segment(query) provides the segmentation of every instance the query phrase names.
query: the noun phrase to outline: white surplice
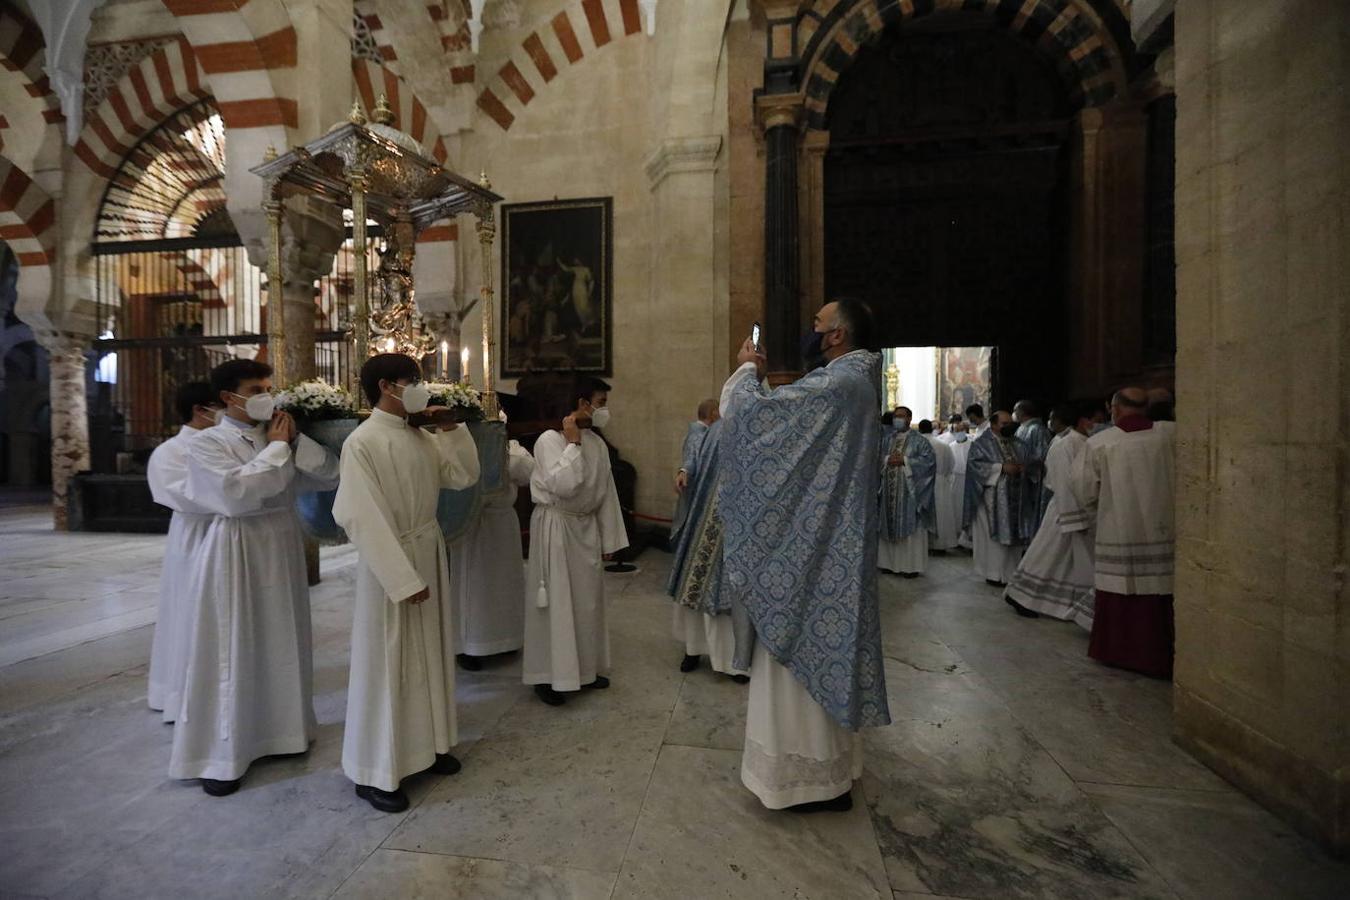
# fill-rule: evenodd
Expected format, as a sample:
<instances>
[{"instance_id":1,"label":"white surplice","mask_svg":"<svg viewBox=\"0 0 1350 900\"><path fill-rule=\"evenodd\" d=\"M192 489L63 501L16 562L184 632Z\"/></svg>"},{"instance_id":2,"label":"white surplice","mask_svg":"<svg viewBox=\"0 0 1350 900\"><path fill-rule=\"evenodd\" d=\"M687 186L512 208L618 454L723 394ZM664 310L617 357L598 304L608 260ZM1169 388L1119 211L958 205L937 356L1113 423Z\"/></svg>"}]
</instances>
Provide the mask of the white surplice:
<instances>
[{"instance_id":1,"label":"white surplice","mask_svg":"<svg viewBox=\"0 0 1350 900\"><path fill-rule=\"evenodd\" d=\"M741 775L743 784L769 809L779 809L803 803L828 800L844 795L863 772L861 735L839 726L785 667L760 645L753 650Z\"/></svg>"},{"instance_id":2,"label":"white surplice","mask_svg":"<svg viewBox=\"0 0 1350 900\"><path fill-rule=\"evenodd\" d=\"M1007 546L991 537L991 518L985 503L981 502L978 506L975 518L971 527L973 548L973 560L976 571L979 576L989 581L1008 583L1016 572L1025 548L1021 546Z\"/></svg>"},{"instance_id":3,"label":"white surplice","mask_svg":"<svg viewBox=\"0 0 1350 900\"><path fill-rule=\"evenodd\" d=\"M517 441L509 443L507 479L501 490L485 499L479 518L449 549L450 559L452 608L456 627L455 652L476 656L486 656L518 650L523 646L525 579L519 520L515 510L518 487L528 484L534 469L534 459Z\"/></svg>"},{"instance_id":4,"label":"white surplice","mask_svg":"<svg viewBox=\"0 0 1350 900\"><path fill-rule=\"evenodd\" d=\"M1072 489L1073 466L1086 445L1087 438L1074 429L1067 429L1052 441L1045 462L1045 484L1053 493L1041 525L1021 561L1007 591L1014 600L1031 610L1063 620L1070 620L1089 630L1092 624L1094 579L1091 521L1078 503Z\"/></svg>"},{"instance_id":5,"label":"white surplice","mask_svg":"<svg viewBox=\"0 0 1350 900\"><path fill-rule=\"evenodd\" d=\"M934 494L934 526L930 533L931 537L930 546L938 550L950 550L957 546L960 518L953 500L953 492L955 481L955 455L950 444L929 433L925 437L932 445L936 459Z\"/></svg>"},{"instance_id":6,"label":"white surplice","mask_svg":"<svg viewBox=\"0 0 1350 900\"><path fill-rule=\"evenodd\" d=\"M187 457L191 442L202 432L185 424L176 435L160 444L151 454L147 467L147 479L154 502L173 510L167 537L148 676L147 701L150 708L162 712L164 722L173 722L181 705L187 648L192 622L188 611L188 591L197 551L211 524L212 510L193 504L186 496Z\"/></svg>"},{"instance_id":7,"label":"white surplice","mask_svg":"<svg viewBox=\"0 0 1350 900\"><path fill-rule=\"evenodd\" d=\"M188 453L187 499L215 513L199 550L189 592L192 626L188 645L184 694L176 722L169 776L176 778L239 779L256 758L307 751L316 727L312 704L312 642L307 575L301 528L295 509L296 492L332 489L337 483L338 459L305 435L298 436L294 452L286 442L266 440L267 424L250 427L228 417L218 426L203 431L193 442Z\"/></svg>"},{"instance_id":8,"label":"white surplice","mask_svg":"<svg viewBox=\"0 0 1350 900\"><path fill-rule=\"evenodd\" d=\"M574 691L609 670L609 646L604 604L602 556L626 548L628 541L605 443L589 430L583 430L581 445L571 445L558 430L541 434L534 448L536 466L530 482L535 508L531 520L529 560L525 602L525 640L522 681L526 684L550 684L556 691Z\"/></svg>"},{"instance_id":9,"label":"white surplice","mask_svg":"<svg viewBox=\"0 0 1350 900\"><path fill-rule=\"evenodd\" d=\"M333 509L334 518L346 531L359 553L351 646L351 661L342 760L343 772L355 783L393 792L404 777L427 769L457 742L455 707L454 625L451 606L446 548L436 513L441 488L464 489L479 480L480 468L475 442L466 427L434 434L408 425L404 418L375 409L343 444L342 475ZM416 605L404 601L426 588L431 596Z\"/></svg>"},{"instance_id":10,"label":"white surplice","mask_svg":"<svg viewBox=\"0 0 1350 900\"><path fill-rule=\"evenodd\" d=\"M968 438L963 441L953 441L950 445L953 455L953 494L951 499L952 515L958 534L957 545L968 549L973 546L969 532L963 529L965 489L967 473L967 465L971 442Z\"/></svg>"}]
</instances>

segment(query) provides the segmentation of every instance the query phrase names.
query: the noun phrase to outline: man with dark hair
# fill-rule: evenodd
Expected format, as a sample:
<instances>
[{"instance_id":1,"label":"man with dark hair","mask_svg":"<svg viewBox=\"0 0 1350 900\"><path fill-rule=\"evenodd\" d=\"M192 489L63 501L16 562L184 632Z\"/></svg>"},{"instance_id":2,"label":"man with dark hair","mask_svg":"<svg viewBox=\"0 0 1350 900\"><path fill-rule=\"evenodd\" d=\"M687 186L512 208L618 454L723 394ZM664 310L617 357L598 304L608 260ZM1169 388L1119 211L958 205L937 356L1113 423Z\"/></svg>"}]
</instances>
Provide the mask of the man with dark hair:
<instances>
[{"instance_id":1,"label":"man with dark hair","mask_svg":"<svg viewBox=\"0 0 1350 900\"><path fill-rule=\"evenodd\" d=\"M457 742L454 643L446 548L436 515L441 488L468 488L480 478L479 458L471 434L455 423L448 407L428 406L429 393L416 360L401 354L380 354L365 361L359 379L372 408L371 416L356 429L343 445L340 482L332 513L359 552L351 645L351 661L342 764L358 795L382 812L402 812L410 803L401 788L402 778L429 769L439 774L454 774L461 766L449 752Z\"/></svg>"},{"instance_id":2,"label":"man with dark hair","mask_svg":"<svg viewBox=\"0 0 1350 900\"><path fill-rule=\"evenodd\" d=\"M991 427L973 442L968 458L963 526L971 531L976 571L992 586L1004 587L1014 573L1026 542L1020 531L1021 478L1024 470L1015 436L1017 426L1007 411L999 410L991 418Z\"/></svg>"},{"instance_id":3,"label":"man with dark hair","mask_svg":"<svg viewBox=\"0 0 1350 900\"><path fill-rule=\"evenodd\" d=\"M175 731L169 775L178 779L200 778L203 790L212 797L234 793L252 761L264 756L305 753L317 730L312 704L312 656L307 573L301 529L295 510L296 492L333 489L337 484L338 460L319 444L298 433L292 417L274 407L270 367L250 360L233 360L216 367L211 376L214 399L226 407L220 425L201 432L189 448L186 496L213 516L196 559L188 610L193 623L188 649L184 696Z\"/></svg>"},{"instance_id":4,"label":"man with dark hair","mask_svg":"<svg viewBox=\"0 0 1350 900\"><path fill-rule=\"evenodd\" d=\"M878 568L908 578L915 578L926 571L929 529L934 518L936 455L928 440L910 427L913 413L908 407L900 406L893 411L893 423L882 435L880 528L878 538Z\"/></svg>"},{"instance_id":5,"label":"man with dark hair","mask_svg":"<svg viewBox=\"0 0 1350 900\"><path fill-rule=\"evenodd\" d=\"M1008 587L1005 598L1019 615L1032 618L1045 614L1061 620L1071 620L1086 628L1091 628L1093 615L1093 568L1091 520L1078 503L1072 489L1073 466L1085 447L1091 424L1091 404L1077 401L1056 407L1050 415L1051 428L1057 432L1045 459L1045 487L1052 495L1040 528L1035 534Z\"/></svg>"},{"instance_id":6,"label":"man with dark hair","mask_svg":"<svg viewBox=\"0 0 1350 900\"><path fill-rule=\"evenodd\" d=\"M566 702L565 692L608 688L609 653L601 559L629 545L611 466L609 447L593 430L609 424L609 384L592 377L577 378L570 393L571 404L557 429L544 432L536 441L531 490L535 505L530 528L531 543L526 588L526 615L522 678L544 703L556 706Z\"/></svg>"},{"instance_id":7,"label":"man with dark hair","mask_svg":"<svg viewBox=\"0 0 1350 900\"><path fill-rule=\"evenodd\" d=\"M196 553L211 521L209 510L194 505L186 496L187 457L192 441L204 430L213 426L221 406L208 381L192 381L184 384L176 391L175 406L182 424L177 434L159 444L151 454L147 467L147 479L155 502L172 510L160 585L160 593L152 643L146 700L152 710L162 711L164 722L174 722L181 705L186 660L185 655L191 623L184 608Z\"/></svg>"},{"instance_id":8,"label":"man with dark hair","mask_svg":"<svg viewBox=\"0 0 1350 900\"><path fill-rule=\"evenodd\" d=\"M748 339L737 356L741 365L724 386L721 405L725 423L719 451L719 507L723 521L723 593L749 617L757 642L754 650L738 641L735 664L752 670L741 780L769 809L844 810L852 807L851 786L862 773L860 729L890 723L880 636L877 579L879 404L880 356L863 348L871 343L870 311L858 301L839 301L820 308L803 348L828 362L794 383L769 391L761 384L766 360Z\"/></svg>"},{"instance_id":9,"label":"man with dark hair","mask_svg":"<svg viewBox=\"0 0 1350 900\"><path fill-rule=\"evenodd\" d=\"M1019 529L1023 537L1028 540L1038 531L1051 495L1045 488L1044 475L1045 461L1053 435L1041 417L1041 408L1035 401L1024 399L1016 403L1013 410L1013 419L1018 425L1015 436L1019 446L1020 461L1024 467L1021 480L1020 517Z\"/></svg>"},{"instance_id":10,"label":"man with dark hair","mask_svg":"<svg viewBox=\"0 0 1350 900\"><path fill-rule=\"evenodd\" d=\"M972 440L976 439L986 431L988 427L983 408L979 403L969 405L964 412L969 422Z\"/></svg>"},{"instance_id":11,"label":"man with dark hair","mask_svg":"<svg viewBox=\"0 0 1350 900\"><path fill-rule=\"evenodd\" d=\"M1095 604L1089 655L1100 662L1161 678L1171 678L1173 662L1173 605L1175 470L1173 429L1147 419L1147 394L1137 387L1120 389L1112 398L1111 413L1114 427L1090 438L1075 464L1071 485L1078 501L1093 519L1095 528L1094 566Z\"/></svg>"}]
</instances>

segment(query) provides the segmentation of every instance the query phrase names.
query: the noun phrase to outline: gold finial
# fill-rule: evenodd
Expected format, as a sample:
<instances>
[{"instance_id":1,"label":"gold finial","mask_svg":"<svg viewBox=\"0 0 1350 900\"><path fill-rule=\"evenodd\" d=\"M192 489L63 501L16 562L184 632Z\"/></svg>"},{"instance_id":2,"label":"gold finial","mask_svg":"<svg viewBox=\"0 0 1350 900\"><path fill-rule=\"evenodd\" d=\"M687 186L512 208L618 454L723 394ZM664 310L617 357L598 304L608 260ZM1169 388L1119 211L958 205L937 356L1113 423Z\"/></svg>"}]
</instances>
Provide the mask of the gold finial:
<instances>
[{"instance_id":1,"label":"gold finial","mask_svg":"<svg viewBox=\"0 0 1350 900\"><path fill-rule=\"evenodd\" d=\"M275 160L278 155L275 145L269 144L264 154L263 161L268 162Z\"/></svg>"},{"instance_id":2,"label":"gold finial","mask_svg":"<svg viewBox=\"0 0 1350 900\"><path fill-rule=\"evenodd\" d=\"M372 113L371 118L375 123L388 126L392 126L395 118L395 114L390 105L386 95L381 94L378 101L375 109Z\"/></svg>"},{"instance_id":3,"label":"gold finial","mask_svg":"<svg viewBox=\"0 0 1350 900\"><path fill-rule=\"evenodd\" d=\"M485 170L481 170L480 174L479 183L480 187L487 189L491 189L492 185L488 176Z\"/></svg>"},{"instance_id":4,"label":"gold finial","mask_svg":"<svg viewBox=\"0 0 1350 900\"><path fill-rule=\"evenodd\" d=\"M356 125L366 125L367 119L361 107L359 100L354 100L349 116L349 122Z\"/></svg>"}]
</instances>

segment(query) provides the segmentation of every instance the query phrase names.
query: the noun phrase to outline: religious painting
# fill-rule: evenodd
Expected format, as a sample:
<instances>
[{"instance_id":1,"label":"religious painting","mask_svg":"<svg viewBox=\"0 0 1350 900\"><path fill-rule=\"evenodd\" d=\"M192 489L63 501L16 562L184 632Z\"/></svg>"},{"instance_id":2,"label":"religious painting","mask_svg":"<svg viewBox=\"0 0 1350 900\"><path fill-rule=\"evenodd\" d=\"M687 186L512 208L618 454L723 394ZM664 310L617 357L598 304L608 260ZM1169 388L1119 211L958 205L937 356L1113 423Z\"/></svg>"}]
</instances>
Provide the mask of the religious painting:
<instances>
[{"instance_id":1,"label":"religious painting","mask_svg":"<svg viewBox=\"0 0 1350 900\"><path fill-rule=\"evenodd\" d=\"M511 204L502 205L502 271L503 299L500 343L503 348L502 376L512 378L535 372L565 371L607 376L612 373L611 331L612 301L612 197Z\"/></svg>"},{"instance_id":2,"label":"religious painting","mask_svg":"<svg viewBox=\"0 0 1350 900\"><path fill-rule=\"evenodd\" d=\"M945 420L953 413L964 414L968 406L978 403L989 413L993 388L992 379L993 347L945 347L939 349L939 364L937 397L940 419Z\"/></svg>"}]
</instances>

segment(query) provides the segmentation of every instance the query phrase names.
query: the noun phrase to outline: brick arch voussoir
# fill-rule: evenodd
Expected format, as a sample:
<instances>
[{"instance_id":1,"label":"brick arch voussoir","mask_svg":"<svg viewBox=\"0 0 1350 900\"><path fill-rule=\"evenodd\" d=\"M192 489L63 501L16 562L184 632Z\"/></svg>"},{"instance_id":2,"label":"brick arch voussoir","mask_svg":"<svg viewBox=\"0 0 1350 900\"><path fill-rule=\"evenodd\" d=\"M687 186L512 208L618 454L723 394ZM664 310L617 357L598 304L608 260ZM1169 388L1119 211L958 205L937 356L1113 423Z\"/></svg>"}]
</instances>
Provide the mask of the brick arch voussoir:
<instances>
[{"instance_id":1,"label":"brick arch voussoir","mask_svg":"<svg viewBox=\"0 0 1350 900\"><path fill-rule=\"evenodd\" d=\"M478 67L480 74L491 73L477 100L477 108L504 131L509 130L517 118L530 104L546 94L549 86L558 76L619 39L644 34L637 0L574 0L561 11L543 21L514 47L504 62Z\"/></svg>"},{"instance_id":2,"label":"brick arch voussoir","mask_svg":"<svg viewBox=\"0 0 1350 900\"><path fill-rule=\"evenodd\" d=\"M12 4L0 2L0 67L22 74L25 89L29 95L40 100L44 106L43 117L45 125L54 126L64 121L58 97L52 89L49 78L44 70L45 42L41 29Z\"/></svg>"},{"instance_id":3,"label":"brick arch voussoir","mask_svg":"<svg viewBox=\"0 0 1350 900\"><path fill-rule=\"evenodd\" d=\"M6 157L0 155L0 240L7 242L21 267L48 267L54 262L56 239L54 200L30 176Z\"/></svg>"},{"instance_id":4,"label":"brick arch voussoir","mask_svg":"<svg viewBox=\"0 0 1350 900\"><path fill-rule=\"evenodd\" d=\"M395 117L394 126L412 136L439 163L444 165L448 157L447 147L442 135L424 105L407 82L387 67L368 59L352 58L353 78L359 100L368 113L376 107L380 95L386 97Z\"/></svg>"}]
</instances>

